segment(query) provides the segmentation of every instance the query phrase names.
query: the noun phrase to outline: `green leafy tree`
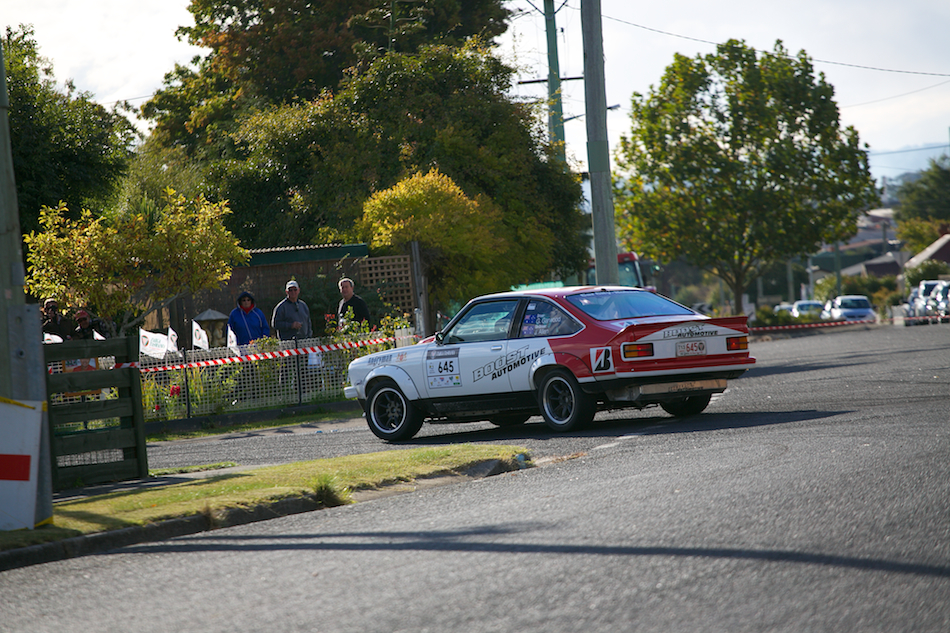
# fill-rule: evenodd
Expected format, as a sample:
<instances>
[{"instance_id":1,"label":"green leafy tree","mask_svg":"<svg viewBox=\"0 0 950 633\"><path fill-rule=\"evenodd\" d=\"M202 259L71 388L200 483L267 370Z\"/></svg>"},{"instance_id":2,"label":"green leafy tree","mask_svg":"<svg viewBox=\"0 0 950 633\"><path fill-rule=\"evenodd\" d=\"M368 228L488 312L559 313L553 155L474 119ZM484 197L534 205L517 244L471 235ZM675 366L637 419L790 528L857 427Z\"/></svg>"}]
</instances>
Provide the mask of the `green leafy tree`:
<instances>
[{"instance_id":1,"label":"green leafy tree","mask_svg":"<svg viewBox=\"0 0 950 633\"><path fill-rule=\"evenodd\" d=\"M363 73L352 79L338 95L306 103L289 105L250 117L235 137L247 158L219 164L211 175L216 198L230 200L234 213L230 226L244 243L255 248L322 241L329 237L363 237L357 228L365 200L411 175L436 168L472 199L487 198L500 213L503 232L517 254L507 264L520 281L534 281L553 271L566 275L578 270L588 261L583 232L589 225L579 207L582 195L579 180L553 156L533 110L508 98L512 70L475 43L461 48L429 47L411 55L392 53L377 60Z\"/></svg>"},{"instance_id":2,"label":"green leafy tree","mask_svg":"<svg viewBox=\"0 0 950 633\"><path fill-rule=\"evenodd\" d=\"M456 46L475 34L491 38L506 31L509 12L500 0L345 0L192 0L188 8L194 18L194 25L179 28L178 35L195 45L208 49L208 55L194 60L195 69L179 65L165 77L165 87L143 106L143 115L156 123L155 134L164 143L184 144L196 154L213 156L215 152L228 153L227 133L234 130L245 115L268 106L313 99L338 86L349 68L369 62L387 50L409 52L436 41Z\"/></svg>"},{"instance_id":3,"label":"green leafy tree","mask_svg":"<svg viewBox=\"0 0 950 633\"><path fill-rule=\"evenodd\" d=\"M898 222L896 235L904 244L904 248L914 253L918 253L926 248L939 238L942 234L950 232L950 222L942 220L931 220L920 218L910 218Z\"/></svg>"},{"instance_id":4,"label":"green leafy tree","mask_svg":"<svg viewBox=\"0 0 950 633\"><path fill-rule=\"evenodd\" d=\"M140 325L149 313L164 307L185 293L217 288L229 278L233 267L248 260L248 253L224 227L224 218L229 211L225 203L210 203L202 198L187 199L169 190L165 207L159 210L134 211L108 218L94 218L90 211L83 210L78 220L70 220L66 204L41 209L40 230L26 236L28 267L26 286L36 297L57 297L68 305L86 307L114 320L121 335Z\"/></svg>"},{"instance_id":5,"label":"green leafy tree","mask_svg":"<svg viewBox=\"0 0 950 633\"><path fill-rule=\"evenodd\" d=\"M919 180L904 183L897 191L898 204L894 214L897 224L897 235L912 252L920 252L943 234L950 231L950 157L946 156L930 161L929 169L923 171Z\"/></svg>"},{"instance_id":6,"label":"green leafy tree","mask_svg":"<svg viewBox=\"0 0 950 633\"><path fill-rule=\"evenodd\" d=\"M467 300L473 296L509 288L517 279L511 275L517 267L517 259L512 257L511 246L505 238L500 214L487 198L471 199L449 178L434 168L425 174L415 174L388 189L375 194L365 203L363 221L372 237L371 248L409 254L412 242L418 242L421 258L420 263L428 281L430 308Z\"/></svg>"},{"instance_id":7,"label":"green leafy tree","mask_svg":"<svg viewBox=\"0 0 950 633\"><path fill-rule=\"evenodd\" d=\"M853 236L860 212L876 202L877 196L868 167L868 158L853 127L841 129L833 89L820 73L816 78L810 61L804 51L792 58L778 41L773 52L759 55L743 42L733 40L719 46L716 53L693 58L677 55L660 82L648 95L633 94L631 135L622 139L617 162L628 173L616 185L619 232L627 247L664 262L679 257L720 277L733 290L736 312L741 312L742 291L770 264L817 250L820 245Z\"/></svg>"},{"instance_id":8,"label":"green leafy tree","mask_svg":"<svg viewBox=\"0 0 950 633\"><path fill-rule=\"evenodd\" d=\"M63 92L57 88L51 64L40 55L32 27L21 25L17 30L7 26L2 42L9 100L10 138L20 217L21 230L25 233L38 230L41 206L55 206L62 200L76 207L97 206L111 194L116 180L126 170L136 137L135 129L120 110L109 111L92 101L92 94L78 91L68 81Z\"/></svg>"},{"instance_id":9,"label":"green leafy tree","mask_svg":"<svg viewBox=\"0 0 950 633\"><path fill-rule=\"evenodd\" d=\"M894 217L900 222L913 219L930 220L936 220L950 223L950 157L945 155L938 159L931 159L929 167L921 173L920 179L902 184L897 192L898 204Z\"/></svg>"}]
</instances>

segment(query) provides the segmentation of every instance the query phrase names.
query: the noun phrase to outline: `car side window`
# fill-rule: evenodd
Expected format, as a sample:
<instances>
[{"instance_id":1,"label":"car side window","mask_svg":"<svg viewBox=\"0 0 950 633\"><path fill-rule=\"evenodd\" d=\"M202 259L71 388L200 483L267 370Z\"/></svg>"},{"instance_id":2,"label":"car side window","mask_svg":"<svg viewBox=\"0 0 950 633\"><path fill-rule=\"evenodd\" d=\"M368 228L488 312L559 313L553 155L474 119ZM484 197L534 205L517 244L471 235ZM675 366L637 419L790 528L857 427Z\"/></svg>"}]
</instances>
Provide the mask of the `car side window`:
<instances>
[{"instance_id":1,"label":"car side window","mask_svg":"<svg viewBox=\"0 0 950 633\"><path fill-rule=\"evenodd\" d=\"M473 306L459 318L445 334L444 340L449 344L501 340L507 339L513 315L518 305L518 299L491 301L479 303Z\"/></svg>"},{"instance_id":2,"label":"car side window","mask_svg":"<svg viewBox=\"0 0 950 633\"><path fill-rule=\"evenodd\" d=\"M535 300L528 303L520 328L520 338L557 336L572 334L581 328L579 324L560 308L548 302Z\"/></svg>"}]
</instances>

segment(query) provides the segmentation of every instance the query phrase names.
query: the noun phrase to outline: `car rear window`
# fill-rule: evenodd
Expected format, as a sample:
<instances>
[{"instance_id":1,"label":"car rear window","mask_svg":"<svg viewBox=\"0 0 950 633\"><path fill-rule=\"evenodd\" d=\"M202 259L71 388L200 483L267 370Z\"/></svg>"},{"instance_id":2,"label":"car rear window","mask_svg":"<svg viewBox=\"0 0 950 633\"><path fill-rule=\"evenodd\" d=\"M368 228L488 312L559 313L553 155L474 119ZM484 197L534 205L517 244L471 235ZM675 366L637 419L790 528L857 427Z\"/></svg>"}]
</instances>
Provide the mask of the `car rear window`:
<instances>
[{"instance_id":1,"label":"car rear window","mask_svg":"<svg viewBox=\"0 0 950 633\"><path fill-rule=\"evenodd\" d=\"M574 294L567 297L568 301L593 319L604 321L609 320L661 316L698 314L692 310L659 295L646 291L630 290L632 291L597 291Z\"/></svg>"},{"instance_id":2,"label":"car rear window","mask_svg":"<svg viewBox=\"0 0 950 633\"><path fill-rule=\"evenodd\" d=\"M849 299L841 299L841 307L845 309L868 309L871 307L867 299L861 298L853 298Z\"/></svg>"}]
</instances>

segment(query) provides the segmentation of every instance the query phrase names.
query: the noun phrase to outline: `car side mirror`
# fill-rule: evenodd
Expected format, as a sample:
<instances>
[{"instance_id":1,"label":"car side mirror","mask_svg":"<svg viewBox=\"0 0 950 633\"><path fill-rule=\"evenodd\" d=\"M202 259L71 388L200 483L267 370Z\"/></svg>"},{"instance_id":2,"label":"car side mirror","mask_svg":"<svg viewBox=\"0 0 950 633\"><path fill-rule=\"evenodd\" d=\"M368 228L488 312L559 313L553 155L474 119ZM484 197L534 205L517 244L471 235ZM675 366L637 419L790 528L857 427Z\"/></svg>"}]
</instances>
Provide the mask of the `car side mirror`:
<instances>
[{"instance_id":1,"label":"car side mirror","mask_svg":"<svg viewBox=\"0 0 950 633\"><path fill-rule=\"evenodd\" d=\"M435 334L435 342L439 345L443 345L445 336L443 332L441 331L440 331Z\"/></svg>"}]
</instances>

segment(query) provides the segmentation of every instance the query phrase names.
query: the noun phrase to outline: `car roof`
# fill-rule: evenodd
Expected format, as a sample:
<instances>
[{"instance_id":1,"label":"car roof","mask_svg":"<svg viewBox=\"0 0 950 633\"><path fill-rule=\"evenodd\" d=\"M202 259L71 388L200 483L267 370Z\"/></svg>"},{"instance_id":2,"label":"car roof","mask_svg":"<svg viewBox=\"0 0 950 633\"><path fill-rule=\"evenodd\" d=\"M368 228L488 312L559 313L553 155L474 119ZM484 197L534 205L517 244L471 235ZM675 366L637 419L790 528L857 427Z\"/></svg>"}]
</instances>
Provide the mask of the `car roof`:
<instances>
[{"instance_id":1,"label":"car roof","mask_svg":"<svg viewBox=\"0 0 950 633\"><path fill-rule=\"evenodd\" d=\"M484 295L474 298L479 300L488 298L525 297L530 297L534 296L550 298L563 298L575 294L600 291L605 292L619 291L650 292L644 289L628 286L614 286L599 285L595 286L568 286L556 288L529 289L496 293Z\"/></svg>"}]
</instances>

